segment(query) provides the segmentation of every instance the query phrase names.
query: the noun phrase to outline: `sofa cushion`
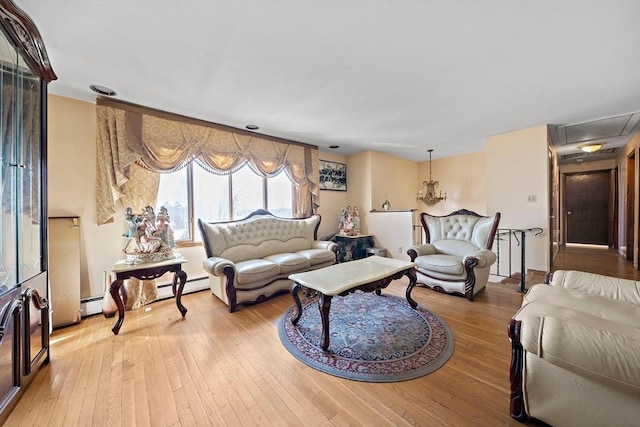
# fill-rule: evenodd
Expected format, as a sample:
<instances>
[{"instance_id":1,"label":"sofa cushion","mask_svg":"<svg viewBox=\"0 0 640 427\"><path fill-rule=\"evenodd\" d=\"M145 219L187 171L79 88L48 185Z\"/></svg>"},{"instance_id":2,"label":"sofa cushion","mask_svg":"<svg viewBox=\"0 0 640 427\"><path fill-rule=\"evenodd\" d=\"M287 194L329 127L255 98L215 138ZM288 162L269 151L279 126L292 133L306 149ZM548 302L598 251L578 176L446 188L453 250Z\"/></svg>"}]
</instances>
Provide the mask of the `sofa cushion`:
<instances>
[{"instance_id":1,"label":"sofa cushion","mask_svg":"<svg viewBox=\"0 0 640 427\"><path fill-rule=\"evenodd\" d=\"M456 255L434 254L435 255L421 256L416 258L415 261L417 268L440 273L446 274L459 275L464 273L464 267L462 263L462 258Z\"/></svg>"},{"instance_id":2,"label":"sofa cushion","mask_svg":"<svg viewBox=\"0 0 640 427\"><path fill-rule=\"evenodd\" d=\"M468 241L462 240L450 239L452 240L443 240L432 242L432 244L436 249L438 253L442 254L451 255L455 255L462 258L470 253L477 251L479 248Z\"/></svg>"},{"instance_id":3,"label":"sofa cushion","mask_svg":"<svg viewBox=\"0 0 640 427\"><path fill-rule=\"evenodd\" d=\"M299 254L289 253L280 253L264 257L265 260L271 261L279 265L280 269L279 274L283 275L288 274L294 272L303 271L309 268L310 264L309 259Z\"/></svg>"},{"instance_id":4,"label":"sofa cushion","mask_svg":"<svg viewBox=\"0 0 640 427\"><path fill-rule=\"evenodd\" d=\"M554 287L544 284L538 284L531 287L525 295L523 299L523 306L535 302L549 304L586 314L596 319L619 323L634 327L640 327L640 306L628 303L624 301L607 298L588 294L571 289ZM560 314L560 309L555 311Z\"/></svg>"},{"instance_id":5,"label":"sofa cushion","mask_svg":"<svg viewBox=\"0 0 640 427\"><path fill-rule=\"evenodd\" d=\"M568 289L574 289L587 294L600 296L623 301L637 305L640 305L640 281L619 278L579 271L567 271L561 270L553 273L552 280L550 284L554 287Z\"/></svg>"},{"instance_id":6,"label":"sofa cushion","mask_svg":"<svg viewBox=\"0 0 640 427\"><path fill-rule=\"evenodd\" d=\"M640 393L640 330L637 326L639 319L635 318L636 326L604 320L590 314L542 302L530 302L519 310L515 318L522 321L520 340L525 350L555 365L579 375L610 386L635 393Z\"/></svg>"},{"instance_id":7,"label":"sofa cushion","mask_svg":"<svg viewBox=\"0 0 640 427\"><path fill-rule=\"evenodd\" d=\"M319 265L330 262L331 263L335 263L336 259L336 256L334 252L329 250L323 249L304 249L306 250L297 251L296 254L304 257L309 260L311 266Z\"/></svg>"},{"instance_id":8,"label":"sofa cushion","mask_svg":"<svg viewBox=\"0 0 640 427\"><path fill-rule=\"evenodd\" d=\"M239 286L267 280L276 277L280 272L280 266L276 263L272 261L264 259L256 259L254 260L249 260L240 262L236 264L236 279Z\"/></svg>"}]
</instances>

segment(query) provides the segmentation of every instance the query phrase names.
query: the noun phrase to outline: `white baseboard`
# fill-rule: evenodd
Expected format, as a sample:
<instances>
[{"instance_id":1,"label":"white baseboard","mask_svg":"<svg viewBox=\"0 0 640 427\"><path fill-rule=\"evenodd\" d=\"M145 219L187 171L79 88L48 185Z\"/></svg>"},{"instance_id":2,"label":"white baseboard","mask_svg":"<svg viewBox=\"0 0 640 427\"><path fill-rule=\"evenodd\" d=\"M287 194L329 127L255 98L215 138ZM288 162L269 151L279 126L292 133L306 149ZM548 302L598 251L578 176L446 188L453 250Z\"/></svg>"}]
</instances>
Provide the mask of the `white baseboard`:
<instances>
[{"instance_id":1,"label":"white baseboard","mask_svg":"<svg viewBox=\"0 0 640 427\"><path fill-rule=\"evenodd\" d=\"M81 300L81 316L84 317L102 313L102 306L103 296ZM210 288L209 287L208 277L203 277L191 279L186 282L183 292L184 295ZM173 298L172 289L172 284L170 283L163 283L158 285L158 300Z\"/></svg>"}]
</instances>

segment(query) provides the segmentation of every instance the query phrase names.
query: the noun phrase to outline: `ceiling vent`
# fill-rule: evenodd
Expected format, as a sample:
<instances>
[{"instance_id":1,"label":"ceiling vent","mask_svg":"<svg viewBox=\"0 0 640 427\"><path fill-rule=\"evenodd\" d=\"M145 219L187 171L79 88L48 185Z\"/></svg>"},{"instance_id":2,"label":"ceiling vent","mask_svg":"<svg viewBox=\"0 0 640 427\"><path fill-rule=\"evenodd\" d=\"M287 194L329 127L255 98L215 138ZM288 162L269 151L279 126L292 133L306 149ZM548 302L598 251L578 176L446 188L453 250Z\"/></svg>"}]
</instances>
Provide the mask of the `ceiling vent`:
<instances>
[{"instance_id":1,"label":"ceiling vent","mask_svg":"<svg viewBox=\"0 0 640 427\"><path fill-rule=\"evenodd\" d=\"M566 160L585 159L594 160L594 157L601 157L605 156L609 157L617 152L618 148L605 148L591 153L585 152L581 152L562 155L561 158L562 160Z\"/></svg>"},{"instance_id":2,"label":"ceiling vent","mask_svg":"<svg viewBox=\"0 0 640 427\"><path fill-rule=\"evenodd\" d=\"M561 146L570 144L581 143L623 136L630 136L637 127L640 121L640 111L632 113L575 124L557 126L557 144Z\"/></svg>"}]
</instances>

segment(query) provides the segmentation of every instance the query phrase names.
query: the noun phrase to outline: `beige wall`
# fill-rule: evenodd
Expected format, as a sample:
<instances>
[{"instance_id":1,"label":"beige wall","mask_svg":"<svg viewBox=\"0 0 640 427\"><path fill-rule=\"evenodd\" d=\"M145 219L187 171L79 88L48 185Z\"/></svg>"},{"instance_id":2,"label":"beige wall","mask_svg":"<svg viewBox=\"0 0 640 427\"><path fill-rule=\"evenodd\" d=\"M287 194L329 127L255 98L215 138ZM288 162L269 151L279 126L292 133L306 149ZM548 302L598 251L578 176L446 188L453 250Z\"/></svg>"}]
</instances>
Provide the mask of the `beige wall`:
<instances>
[{"instance_id":1,"label":"beige wall","mask_svg":"<svg viewBox=\"0 0 640 427\"><path fill-rule=\"evenodd\" d=\"M430 208L420 201L417 207L421 212L427 212L433 215L445 215L457 210L464 208L483 215L487 215L487 153L483 151L463 155L433 160L432 165L432 179L440 182L438 190L442 190L443 196L446 192L447 199ZM421 182L429 180L429 161L418 163L419 183L421 189ZM419 188L417 185L413 197Z\"/></svg>"},{"instance_id":2,"label":"beige wall","mask_svg":"<svg viewBox=\"0 0 640 427\"><path fill-rule=\"evenodd\" d=\"M547 271L550 265L548 228L549 220L549 189L547 125L535 127L490 137L487 140L487 208L489 213L501 212L500 228L524 229L538 227L545 231L537 237L530 235L526 236L527 269ZM528 202L528 196L535 196L535 202ZM514 271L520 271L519 267Z\"/></svg>"},{"instance_id":3,"label":"beige wall","mask_svg":"<svg viewBox=\"0 0 640 427\"><path fill-rule=\"evenodd\" d=\"M417 186L415 185L418 175L418 163L405 159L398 158L381 152L371 151L370 157L371 163L371 174L370 178L371 186L371 196L370 205L365 207L366 211L373 210L381 210L383 202L388 199L391 205L391 210L408 210L415 209L417 205L416 198Z\"/></svg>"},{"instance_id":4,"label":"beige wall","mask_svg":"<svg viewBox=\"0 0 640 427\"><path fill-rule=\"evenodd\" d=\"M347 157L347 205L353 206L357 207L360 215L361 225L361 231L363 234L368 233L367 219L371 203L371 183L372 165L371 161L372 151L365 151Z\"/></svg>"},{"instance_id":5,"label":"beige wall","mask_svg":"<svg viewBox=\"0 0 640 427\"><path fill-rule=\"evenodd\" d=\"M348 191L340 191L320 190L320 199L318 211L322 218L317 237L321 237L337 233L338 229L339 216L340 210L348 205L347 198ZM326 151L319 151L319 159L346 164L346 157L337 155ZM347 179L351 173L347 164ZM349 186L347 182L347 190L349 190Z\"/></svg>"}]
</instances>

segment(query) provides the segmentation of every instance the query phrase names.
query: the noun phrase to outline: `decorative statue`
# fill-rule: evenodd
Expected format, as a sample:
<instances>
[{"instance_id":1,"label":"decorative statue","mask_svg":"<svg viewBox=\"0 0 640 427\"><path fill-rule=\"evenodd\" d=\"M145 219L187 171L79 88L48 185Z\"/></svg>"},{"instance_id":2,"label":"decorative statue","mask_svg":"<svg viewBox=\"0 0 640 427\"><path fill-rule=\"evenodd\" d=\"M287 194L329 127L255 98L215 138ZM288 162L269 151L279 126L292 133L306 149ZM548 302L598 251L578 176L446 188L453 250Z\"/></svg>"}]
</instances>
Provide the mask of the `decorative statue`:
<instances>
[{"instance_id":1,"label":"decorative statue","mask_svg":"<svg viewBox=\"0 0 640 427\"><path fill-rule=\"evenodd\" d=\"M156 227L158 236L170 247L173 248L175 244L173 231L170 225L170 216L167 211L166 207L162 206L160 209L160 212L157 216L157 225Z\"/></svg>"},{"instance_id":2,"label":"decorative statue","mask_svg":"<svg viewBox=\"0 0 640 427\"><path fill-rule=\"evenodd\" d=\"M132 238L136 236L137 223L136 222L136 216L133 212L133 210L131 207L127 207L125 211L125 220L127 223L128 227L123 236L128 238Z\"/></svg>"},{"instance_id":3,"label":"decorative statue","mask_svg":"<svg viewBox=\"0 0 640 427\"><path fill-rule=\"evenodd\" d=\"M358 211L356 207L354 205L352 215L353 230L355 231L355 235L360 233L360 220Z\"/></svg>"},{"instance_id":4,"label":"decorative statue","mask_svg":"<svg viewBox=\"0 0 640 427\"><path fill-rule=\"evenodd\" d=\"M170 217L167 210L164 206L160 208L160 213L156 216L152 207L148 206L139 214L134 214L133 210L130 206L125 209L125 220L128 226L123 236L128 238L123 251L127 256L127 263L135 264L145 262L155 262L174 258L173 249L175 245L174 236L170 224Z\"/></svg>"},{"instance_id":5,"label":"decorative statue","mask_svg":"<svg viewBox=\"0 0 640 427\"><path fill-rule=\"evenodd\" d=\"M339 225L339 234L343 235L352 236L358 235L360 232L360 220L358 211L356 207L347 206L347 208L341 210Z\"/></svg>"}]
</instances>

